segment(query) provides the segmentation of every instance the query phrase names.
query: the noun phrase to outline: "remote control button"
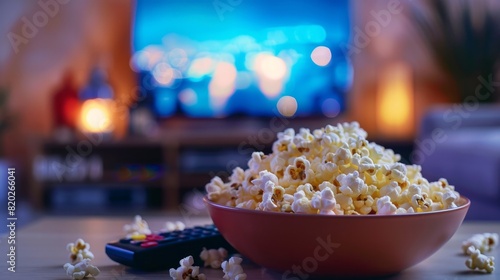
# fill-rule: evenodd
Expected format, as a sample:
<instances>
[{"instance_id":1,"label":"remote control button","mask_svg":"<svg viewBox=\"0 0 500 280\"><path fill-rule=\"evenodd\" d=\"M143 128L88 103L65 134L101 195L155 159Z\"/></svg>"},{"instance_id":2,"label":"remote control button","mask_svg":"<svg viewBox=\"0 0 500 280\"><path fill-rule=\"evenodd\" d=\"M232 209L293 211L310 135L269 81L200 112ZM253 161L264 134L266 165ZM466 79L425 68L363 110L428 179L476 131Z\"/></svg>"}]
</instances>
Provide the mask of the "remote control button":
<instances>
[{"instance_id":1,"label":"remote control button","mask_svg":"<svg viewBox=\"0 0 500 280\"><path fill-rule=\"evenodd\" d=\"M160 235L154 234L149 234L151 235L146 235L146 240L151 241L156 241L164 239L164 237Z\"/></svg>"},{"instance_id":2,"label":"remote control button","mask_svg":"<svg viewBox=\"0 0 500 280\"><path fill-rule=\"evenodd\" d=\"M144 234L133 234L131 237L132 240L144 240L146 239L146 235Z\"/></svg>"},{"instance_id":3,"label":"remote control button","mask_svg":"<svg viewBox=\"0 0 500 280\"><path fill-rule=\"evenodd\" d=\"M177 241L178 239L174 237L165 237L164 239L156 241L161 244L170 243Z\"/></svg>"},{"instance_id":4,"label":"remote control button","mask_svg":"<svg viewBox=\"0 0 500 280\"><path fill-rule=\"evenodd\" d=\"M148 241L141 243L141 245L140 246L144 248L148 248L157 246L158 244L158 242L154 241Z\"/></svg>"}]
</instances>

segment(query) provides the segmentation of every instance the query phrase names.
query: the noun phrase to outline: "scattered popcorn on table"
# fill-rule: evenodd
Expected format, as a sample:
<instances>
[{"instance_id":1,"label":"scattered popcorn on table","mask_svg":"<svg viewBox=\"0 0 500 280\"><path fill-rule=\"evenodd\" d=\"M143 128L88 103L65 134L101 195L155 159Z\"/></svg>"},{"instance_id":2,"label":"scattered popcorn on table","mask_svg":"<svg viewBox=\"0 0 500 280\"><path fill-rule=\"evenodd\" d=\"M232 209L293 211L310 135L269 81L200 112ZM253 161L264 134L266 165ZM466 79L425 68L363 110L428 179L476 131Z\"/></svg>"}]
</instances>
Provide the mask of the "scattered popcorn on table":
<instances>
[{"instance_id":1,"label":"scattered popcorn on table","mask_svg":"<svg viewBox=\"0 0 500 280\"><path fill-rule=\"evenodd\" d=\"M242 266L241 267L242 258L236 257L232 257L227 261L222 262L222 266L224 274L223 279L228 280L246 280L247 276L244 272Z\"/></svg>"},{"instance_id":2,"label":"scattered popcorn on table","mask_svg":"<svg viewBox=\"0 0 500 280\"><path fill-rule=\"evenodd\" d=\"M482 254L480 250L475 248L474 246L470 246L467 250L467 255L470 255L469 259L467 259L465 263L467 267L473 270L475 269L484 270L488 273L492 273L495 269L494 257L490 257Z\"/></svg>"},{"instance_id":3,"label":"scattered popcorn on table","mask_svg":"<svg viewBox=\"0 0 500 280\"><path fill-rule=\"evenodd\" d=\"M199 267L197 266L193 266L194 262L194 260L192 256L188 256L179 261L180 267L176 269L172 268L168 271L173 280L206 280L206 276L204 274L200 273L199 272Z\"/></svg>"},{"instance_id":4,"label":"scattered popcorn on table","mask_svg":"<svg viewBox=\"0 0 500 280\"><path fill-rule=\"evenodd\" d=\"M69 256L72 262L73 263L80 262L84 259L88 259L92 260L94 257L93 253L90 250L90 245L83 240L84 239L78 238L75 243L68 243L66 247L70 254Z\"/></svg>"},{"instance_id":5,"label":"scattered popcorn on table","mask_svg":"<svg viewBox=\"0 0 500 280\"><path fill-rule=\"evenodd\" d=\"M135 235L146 235L151 234L151 230L149 228L148 224L145 220L144 221L140 215L136 215L134 218L134 222L133 223L124 225L123 230L125 231L127 238L130 238Z\"/></svg>"},{"instance_id":6,"label":"scattered popcorn on table","mask_svg":"<svg viewBox=\"0 0 500 280\"><path fill-rule=\"evenodd\" d=\"M177 231L181 231L185 229L185 227L186 227L184 223L180 221L172 222L168 221L167 223L166 221L164 228L159 231L166 232Z\"/></svg>"},{"instance_id":7,"label":"scattered popcorn on table","mask_svg":"<svg viewBox=\"0 0 500 280\"><path fill-rule=\"evenodd\" d=\"M74 265L67 263L63 266L66 271L67 275L72 277L74 279L82 279L88 276L92 276L92 277L96 276L100 273L99 269L95 266L90 264L90 259L87 258L82 260Z\"/></svg>"},{"instance_id":8,"label":"scattered popcorn on table","mask_svg":"<svg viewBox=\"0 0 500 280\"><path fill-rule=\"evenodd\" d=\"M223 261L227 258L228 254L227 250L223 248L216 249L212 249L206 250L208 249L204 248L200 254L200 258L204 261L204 266L206 267L210 266L212 268L221 268L221 265Z\"/></svg>"},{"instance_id":9,"label":"scattered popcorn on table","mask_svg":"<svg viewBox=\"0 0 500 280\"><path fill-rule=\"evenodd\" d=\"M222 205L255 210L295 213L354 215L381 214L386 215L428 212L456 208L460 198L459 192L443 178L434 183L423 178L420 165L406 165L399 162L400 156L392 151L367 140L367 133L355 122L328 126L311 131L302 127L297 134L291 127L277 134L277 140L272 144L272 153L254 152L248 163L248 169L235 168L227 183L219 177L214 177L205 187L210 200Z\"/></svg>"},{"instance_id":10,"label":"scattered popcorn on table","mask_svg":"<svg viewBox=\"0 0 500 280\"><path fill-rule=\"evenodd\" d=\"M471 237L462 243L462 247L464 254L468 255L469 250L468 250L470 246L472 246L476 249L477 249L482 253L488 252L495 248L498 244L499 240L499 235L496 233L485 233L481 234L475 234Z\"/></svg>"}]
</instances>

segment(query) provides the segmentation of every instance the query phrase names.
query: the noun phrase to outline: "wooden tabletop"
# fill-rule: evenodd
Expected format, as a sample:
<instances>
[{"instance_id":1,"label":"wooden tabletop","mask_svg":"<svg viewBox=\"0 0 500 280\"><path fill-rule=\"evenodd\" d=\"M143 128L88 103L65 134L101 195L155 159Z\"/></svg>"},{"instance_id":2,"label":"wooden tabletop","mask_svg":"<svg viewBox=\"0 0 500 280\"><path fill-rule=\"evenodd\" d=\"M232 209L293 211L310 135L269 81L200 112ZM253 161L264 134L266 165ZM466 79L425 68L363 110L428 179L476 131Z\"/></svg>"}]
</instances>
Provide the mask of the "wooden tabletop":
<instances>
[{"instance_id":1,"label":"wooden tabletop","mask_svg":"<svg viewBox=\"0 0 500 280\"><path fill-rule=\"evenodd\" d=\"M0 251L2 255L0 265L0 279L72 279L65 274L63 264L69 261L66 249L66 243L75 242L77 238L82 238L91 245L91 250L94 254L95 258L92 263L100 269L102 273L95 279L117 279L130 280L153 279L170 279L167 271L150 273L134 271L116 263L109 259L104 252L105 244L110 241L123 237L122 226L132 221L133 217L43 217L28 225L16 230L16 273L7 270L8 236L4 234L0 238ZM486 255L495 256L497 264L496 271L492 274L486 274L475 271L470 271L464 264L466 258L461 252L461 242L475 233L492 232L500 233L500 222L465 222L449 242L431 257L419 264L387 279L500 279L500 246ZM183 217L167 214L163 217L153 216L142 217L149 223L151 229L160 229L166 221L174 221L181 220L190 226L210 223L210 219L204 216L200 217ZM273 280L282 279L282 275L250 263L245 263L244 268L249 280ZM209 279L222 279L222 270L202 269Z\"/></svg>"}]
</instances>

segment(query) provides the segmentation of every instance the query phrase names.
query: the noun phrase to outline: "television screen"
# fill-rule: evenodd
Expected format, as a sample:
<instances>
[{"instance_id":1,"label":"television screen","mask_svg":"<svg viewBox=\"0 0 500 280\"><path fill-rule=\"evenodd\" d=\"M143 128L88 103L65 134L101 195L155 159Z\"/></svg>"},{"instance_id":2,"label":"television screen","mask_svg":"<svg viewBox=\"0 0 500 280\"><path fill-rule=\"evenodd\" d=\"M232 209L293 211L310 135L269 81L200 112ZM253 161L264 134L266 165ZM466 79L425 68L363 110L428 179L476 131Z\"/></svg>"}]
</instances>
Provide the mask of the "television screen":
<instances>
[{"instance_id":1,"label":"television screen","mask_svg":"<svg viewBox=\"0 0 500 280\"><path fill-rule=\"evenodd\" d=\"M191 117L208 118L217 118L235 115L268 116L279 114L287 117L320 115L335 118L344 108L344 96L351 83L352 75L351 65L343 50L349 39L350 15L348 0L325 1L319 0L297 1L271 0L206 0L137 0L136 5L133 32L133 54L131 62L133 69L139 73L141 87L147 91L151 98L150 106L155 115L160 118L180 114Z\"/></svg>"}]
</instances>

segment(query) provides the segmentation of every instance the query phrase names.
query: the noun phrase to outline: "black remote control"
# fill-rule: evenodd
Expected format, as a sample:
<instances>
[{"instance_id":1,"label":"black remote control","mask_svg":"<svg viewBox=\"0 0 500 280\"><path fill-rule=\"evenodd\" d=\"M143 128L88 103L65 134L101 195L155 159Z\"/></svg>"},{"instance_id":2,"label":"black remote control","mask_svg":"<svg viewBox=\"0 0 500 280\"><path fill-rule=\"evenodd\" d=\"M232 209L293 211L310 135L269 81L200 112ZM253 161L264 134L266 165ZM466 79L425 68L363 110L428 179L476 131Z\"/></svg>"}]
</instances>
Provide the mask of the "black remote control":
<instances>
[{"instance_id":1,"label":"black remote control","mask_svg":"<svg viewBox=\"0 0 500 280\"><path fill-rule=\"evenodd\" d=\"M145 239L139 240L134 240L128 238L113 242L107 244L105 250L109 258L121 264L134 268L142 270L162 270L172 268L178 268L180 259L192 255L195 261L195 265L203 267L203 262L199 256L204 247L208 249L217 249L221 247L227 250L229 255L237 252L222 236L214 225L207 225L205 226L198 226L170 232L163 232L147 235Z\"/></svg>"}]
</instances>

